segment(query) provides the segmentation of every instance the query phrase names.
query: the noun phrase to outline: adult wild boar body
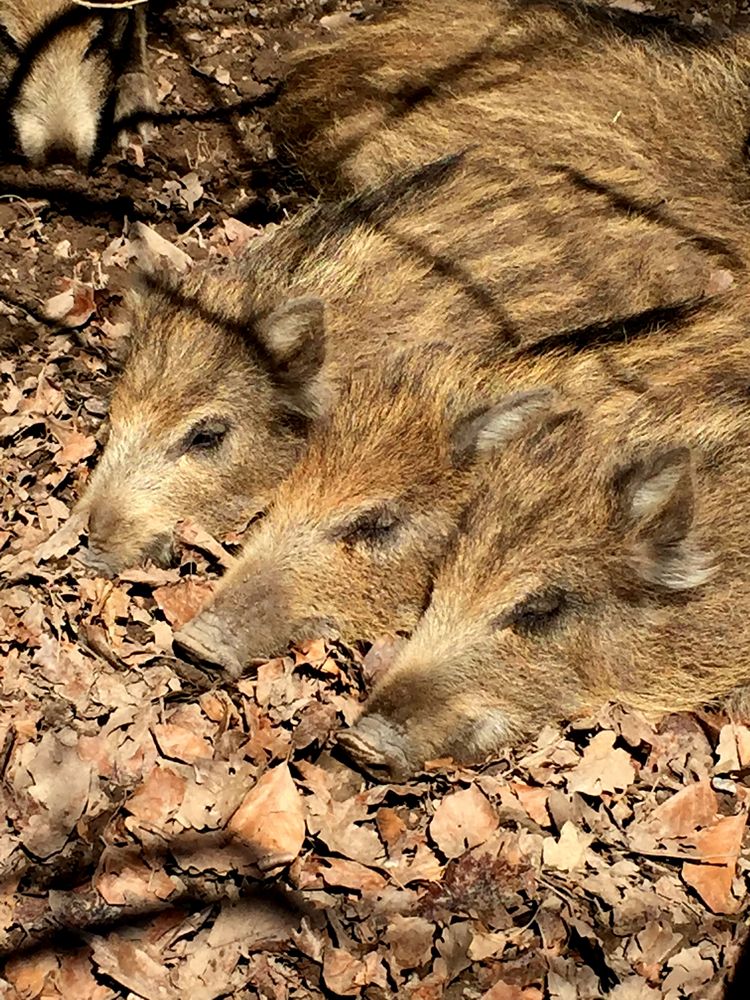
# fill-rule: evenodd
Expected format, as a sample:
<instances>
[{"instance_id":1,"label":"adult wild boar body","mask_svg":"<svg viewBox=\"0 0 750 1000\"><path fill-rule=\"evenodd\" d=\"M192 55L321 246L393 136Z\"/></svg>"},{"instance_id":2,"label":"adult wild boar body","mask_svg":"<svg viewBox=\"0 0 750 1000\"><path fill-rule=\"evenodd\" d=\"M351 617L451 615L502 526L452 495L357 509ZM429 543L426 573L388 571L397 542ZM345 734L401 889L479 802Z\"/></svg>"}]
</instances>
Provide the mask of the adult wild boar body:
<instances>
[{"instance_id":1,"label":"adult wild boar body","mask_svg":"<svg viewBox=\"0 0 750 1000\"><path fill-rule=\"evenodd\" d=\"M154 100L147 72L145 6L125 11L88 9L70 0L0 0L0 94L7 137L13 138L18 152L35 166L63 163L85 168L108 139L107 130L137 112L153 110Z\"/></svg>"},{"instance_id":2,"label":"adult wild boar body","mask_svg":"<svg viewBox=\"0 0 750 1000\"><path fill-rule=\"evenodd\" d=\"M714 116L724 115L714 130L724 139L734 132L739 163L741 107L732 89L722 105L715 96L723 79L734 80L737 59L721 46L699 68L704 88L695 86L676 49L669 49L673 69L654 75L644 53L629 64L628 47L642 44L611 31L602 35L620 72L601 75L603 55L590 66L577 55L575 30L586 39L601 26L534 9L518 22L527 33L540 15L539 33L547 39L550 17L563 19L568 40L557 63L544 45L529 62L495 54L483 71L483 94L443 93L431 116L425 107L380 128L383 154L370 147L374 172L354 179L347 199L320 204L302 217L254 241L232 270L211 274L196 273L174 288L148 290L133 313L133 347L111 406L111 438L84 502L92 511L92 554L109 571L146 557L166 559L175 522L189 516L220 535L263 508L304 447L308 426L325 407L326 388L359 365L376 365L395 348L450 340L460 352L486 343L514 351L534 343L540 350L594 329L637 331L728 284L744 262L738 230L743 224L740 180L719 184L732 157L712 132L702 173L684 150L684 135L671 147L662 141L661 100L677 109L687 87L688 102L708 134ZM615 123L626 75L632 95L633 73L650 71L639 92L653 85L651 117L628 105ZM412 71L431 73L440 53L431 18ZM523 33L511 18L503 30L491 19L490 35L512 51ZM335 49L346 73L357 74L361 49ZM487 33L482 18L465 18L470 27L483 59ZM301 316L300 299L322 301L326 316ZM377 50L383 67L389 58L387 27ZM552 85L556 65L567 83L561 91ZM457 52L470 46L462 20ZM442 30L443 48L453 36Z\"/></svg>"},{"instance_id":3,"label":"adult wild boar body","mask_svg":"<svg viewBox=\"0 0 750 1000\"><path fill-rule=\"evenodd\" d=\"M519 436L499 433L485 443L490 460L478 477L457 538L435 578L430 603L411 638L368 700L364 716L341 740L372 772L402 778L438 756L469 762L553 723L596 711L608 700L622 701L651 713L687 710L738 696L750 683L750 554L747 543L750 461L750 353L742 325L727 343L716 330L709 340L664 355L666 363L642 380L639 363L631 366L632 381L607 398L551 398L528 418L523 394L508 402L506 425L517 419Z\"/></svg>"},{"instance_id":4,"label":"adult wild boar body","mask_svg":"<svg viewBox=\"0 0 750 1000\"><path fill-rule=\"evenodd\" d=\"M322 191L347 191L382 182L396 170L410 168L460 147L479 145L492 150L518 182L519 229L537 200L547 203L553 189L566 199L570 184L618 204L622 210L640 211L705 234L728 235L713 213L717 194L741 209L735 233L740 234L749 192L744 143L750 118L746 86L750 41L747 25L730 34L696 33L596 5L538 0L408 0L380 23L353 28L334 43L300 51L294 59L281 100L271 110L271 122L296 163Z\"/></svg>"},{"instance_id":5,"label":"adult wild boar body","mask_svg":"<svg viewBox=\"0 0 750 1000\"><path fill-rule=\"evenodd\" d=\"M699 438L713 407L728 420L738 401L725 396L719 376L745 355L741 320L726 316L731 296L720 303L716 300L682 322L629 341L626 337L578 351L578 340L552 351L520 350L511 355L475 358L436 346L396 358L376 371L349 379L329 417L313 429L304 455L278 490L270 513L253 531L241 560L222 581L212 605L177 634L182 647L237 674L250 660L278 654L288 643L320 635L339 635L350 641L415 627L428 601L435 575L470 499L476 495L476 478L486 454L499 438L504 421L511 430L553 405L549 388L521 397L526 410L509 409L508 393L546 385L591 405L621 407L640 395L654 399L653 416L659 441L658 399L671 409L664 433L686 420ZM513 525L519 504L509 491L492 511L501 532L505 508ZM572 449L569 459L584 491L592 475ZM698 406L691 379L705 379L705 405ZM562 501L554 496L549 502L554 512ZM529 537L534 537L534 523L527 515ZM531 472L518 486L533 482Z\"/></svg>"}]
</instances>

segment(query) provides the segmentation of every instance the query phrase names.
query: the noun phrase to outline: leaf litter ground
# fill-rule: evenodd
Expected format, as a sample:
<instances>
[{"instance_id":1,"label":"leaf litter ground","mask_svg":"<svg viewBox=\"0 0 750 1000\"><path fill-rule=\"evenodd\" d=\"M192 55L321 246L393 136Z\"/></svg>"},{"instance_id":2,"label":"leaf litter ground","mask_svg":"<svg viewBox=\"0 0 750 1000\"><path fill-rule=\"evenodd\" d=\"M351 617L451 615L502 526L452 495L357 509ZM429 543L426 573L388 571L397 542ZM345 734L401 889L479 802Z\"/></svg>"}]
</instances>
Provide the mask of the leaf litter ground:
<instances>
[{"instance_id":1,"label":"leaf litter ground","mask_svg":"<svg viewBox=\"0 0 750 1000\"><path fill-rule=\"evenodd\" d=\"M106 401L128 327L120 299L131 263L188 267L196 260L230 258L266 224L293 210L302 198L275 173L271 140L252 104L273 92L283 51L351 18L333 4L194 0L160 17L155 49L156 78L167 120L144 150L136 141L90 180L3 167L0 206L0 360L4 495L0 538L2 697L0 704L0 765L5 824L0 844L0 996L11 998L195 1000L348 996L504 1000L718 998L744 939L750 854L746 832L750 790L750 727L717 713L668 717L656 726L616 706L470 771L442 762L404 785L374 785L338 758L332 734L356 718L367 690L393 651L386 637L365 654L313 641L230 685L173 657L171 633L200 609L235 552L190 524L181 525L182 562L175 569L133 569L115 581L92 577L77 558L82 526L70 512L99 452Z\"/></svg>"}]
</instances>

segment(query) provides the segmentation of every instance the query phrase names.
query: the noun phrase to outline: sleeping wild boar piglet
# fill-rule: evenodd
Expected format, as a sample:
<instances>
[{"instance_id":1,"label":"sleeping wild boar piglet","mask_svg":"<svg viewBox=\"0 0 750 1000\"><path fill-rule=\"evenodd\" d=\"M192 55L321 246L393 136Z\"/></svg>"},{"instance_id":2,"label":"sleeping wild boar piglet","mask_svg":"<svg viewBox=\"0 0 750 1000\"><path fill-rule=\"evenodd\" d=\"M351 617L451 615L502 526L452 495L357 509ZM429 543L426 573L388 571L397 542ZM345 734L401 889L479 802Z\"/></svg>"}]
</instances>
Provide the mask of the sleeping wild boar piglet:
<instances>
[{"instance_id":1,"label":"sleeping wild boar piglet","mask_svg":"<svg viewBox=\"0 0 750 1000\"><path fill-rule=\"evenodd\" d=\"M217 536L243 524L262 508L296 456L307 423L315 418L326 392L320 375L325 351L322 302L314 297L294 296L282 300L277 307L248 315L242 310L247 288L230 277L191 276L172 286L164 281L136 300L131 350L142 363L126 365L111 402L107 445L77 509L88 517L89 543L85 561L100 573L111 574L144 558L167 564L172 556L174 526L188 514Z\"/></svg>"},{"instance_id":2,"label":"sleeping wild boar piglet","mask_svg":"<svg viewBox=\"0 0 750 1000\"><path fill-rule=\"evenodd\" d=\"M358 725L342 734L342 743L373 773L403 778L431 759L448 755L465 762L534 732L547 723L569 719L614 698L652 712L687 710L715 700L750 681L750 556L746 543L750 500L747 483L750 454L750 415L745 400L750 368L719 365L680 387L635 396L621 392L591 411L559 408L526 434L509 441L501 427L489 445L495 454L465 516L462 531L436 579L430 605L402 654L373 692ZM513 405L523 423L524 394Z\"/></svg>"},{"instance_id":3,"label":"sleeping wild boar piglet","mask_svg":"<svg viewBox=\"0 0 750 1000\"><path fill-rule=\"evenodd\" d=\"M437 346L395 356L377 370L366 371L346 382L327 418L312 430L305 453L276 493L271 511L254 529L238 564L222 579L212 605L175 634L179 645L194 656L222 666L236 676L250 660L277 655L291 642L323 635L340 635L349 640L373 638L385 630L413 628L427 600L434 569L453 530L470 485L477 456L471 428L490 418L497 398L505 394L506 380L526 369L520 360L501 374L458 351ZM545 358L534 363L549 374L555 362Z\"/></svg>"}]
</instances>

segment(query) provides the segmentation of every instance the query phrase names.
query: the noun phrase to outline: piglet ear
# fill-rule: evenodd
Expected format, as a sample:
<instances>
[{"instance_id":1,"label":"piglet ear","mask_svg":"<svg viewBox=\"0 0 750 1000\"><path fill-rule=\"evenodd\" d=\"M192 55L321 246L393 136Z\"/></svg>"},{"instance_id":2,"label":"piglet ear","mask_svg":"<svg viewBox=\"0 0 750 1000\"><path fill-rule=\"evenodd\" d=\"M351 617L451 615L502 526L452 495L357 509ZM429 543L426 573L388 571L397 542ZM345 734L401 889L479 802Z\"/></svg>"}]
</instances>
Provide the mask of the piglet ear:
<instances>
[{"instance_id":1,"label":"piglet ear","mask_svg":"<svg viewBox=\"0 0 750 1000\"><path fill-rule=\"evenodd\" d=\"M258 330L259 338L268 353L268 361L272 376L282 395L284 404L289 411L308 419L315 419L328 409L329 393L322 375L326 343L323 301L314 295L292 298L276 308L260 322Z\"/></svg>"},{"instance_id":2,"label":"piglet ear","mask_svg":"<svg viewBox=\"0 0 750 1000\"><path fill-rule=\"evenodd\" d=\"M454 458L457 463L467 464L485 454L501 450L512 440L520 436L553 411L558 395L551 387L542 387L526 391L520 391L506 397L496 404L488 406L464 416L456 424L453 431L454 447Z\"/></svg>"},{"instance_id":3,"label":"piglet ear","mask_svg":"<svg viewBox=\"0 0 750 1000\"><path fill-rule=\"evenodd\" d=\"M673 447L637 459L617 472L614 483L616 501L625 530L632 540L630 559L633 569L646 583L676 591L692 589L706 583L713 571L711 556L701 550L693 536L695 505L695 485L691 453L687 447Z\"/></svg>"}]
</instances>

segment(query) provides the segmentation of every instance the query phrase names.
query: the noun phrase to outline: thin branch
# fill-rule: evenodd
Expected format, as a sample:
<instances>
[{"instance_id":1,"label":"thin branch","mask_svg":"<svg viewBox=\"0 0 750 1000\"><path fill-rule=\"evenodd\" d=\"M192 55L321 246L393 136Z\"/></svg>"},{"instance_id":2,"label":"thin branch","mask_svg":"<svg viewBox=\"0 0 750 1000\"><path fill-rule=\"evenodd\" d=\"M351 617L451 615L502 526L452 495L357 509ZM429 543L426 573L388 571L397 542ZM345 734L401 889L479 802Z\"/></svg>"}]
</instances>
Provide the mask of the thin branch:
<instances>
[{"instance_id":1,"label":"thin branch","mask_svg":"<svg viewBox=\"0 0 750 1000\"><path fill-rule=\"evenodd\" d=\"M74 4L83 7L91 9L119 9L132 8L143 3L149 2L146 0L109 0L109 2L93 2L93 0L73 0Z\"/></svg>"},{"instance_id":2,"label":"thin branch","mask_svg":"<svg viewBox=\"0 0 750 1000\"><path fill-rule=\"evenodd\" d=\"M165 900L156 899L140 900L123 904L110 904L93 888L80 891L51 891L45 900L16 894L10 898L16 920L15 924L0 931L0 956L5 957L40 944L53 935L62 931L81 934L95 927L100 929L162 912L174 906L195 903L202 905L212 904L236 897L239 891L235 883L228 879L210 879L205 876L181 876L182 887ZM263 882L245 877L242 881L243 887L253 887Z\"/></svg>"}]
</instances>

